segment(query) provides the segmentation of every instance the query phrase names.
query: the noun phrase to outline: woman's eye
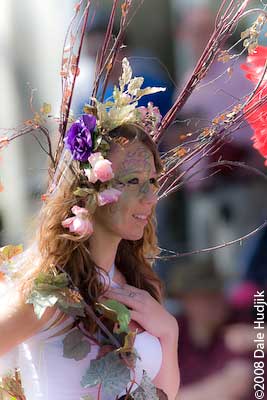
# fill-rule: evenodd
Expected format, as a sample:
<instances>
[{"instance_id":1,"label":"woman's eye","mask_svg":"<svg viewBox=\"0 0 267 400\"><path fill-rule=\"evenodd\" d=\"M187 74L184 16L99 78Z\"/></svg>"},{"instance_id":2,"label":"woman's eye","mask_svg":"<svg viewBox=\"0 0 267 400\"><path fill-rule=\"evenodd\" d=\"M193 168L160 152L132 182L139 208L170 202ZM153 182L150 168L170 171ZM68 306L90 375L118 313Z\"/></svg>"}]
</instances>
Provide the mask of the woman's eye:
<instances>
[{"instance_id":1,"label":"woman's eye","mask_svg":"<svg viewBox=\"0 0 267 400\"><path fill-rule=\"evenodd\" d=\"M158 185L158 182L156 178L152 178L149 180L150 184L152 184L156 186Z\"/></svg>"},{"instance_id":2,"label":"woman's eye","mask_svg":"<svg viewBox=\"0 0 267 400\"><path fill-rule=\"evenodd\" d=\"M129 182L126 183L131 184L139 184L139 179L137 178L133 178L127 181Z\"/></svg>"},{"instance_id":3,"label":"woman's eye","mask_svg":"<svg viewBox=\"0 0 267 400\"><path fill-rule=\"evenodd\" d=\"M116 183L117 187L123 188L124 186L125 188L125 183L118 180L116 180Z\"/></svg>"}]
</instances>

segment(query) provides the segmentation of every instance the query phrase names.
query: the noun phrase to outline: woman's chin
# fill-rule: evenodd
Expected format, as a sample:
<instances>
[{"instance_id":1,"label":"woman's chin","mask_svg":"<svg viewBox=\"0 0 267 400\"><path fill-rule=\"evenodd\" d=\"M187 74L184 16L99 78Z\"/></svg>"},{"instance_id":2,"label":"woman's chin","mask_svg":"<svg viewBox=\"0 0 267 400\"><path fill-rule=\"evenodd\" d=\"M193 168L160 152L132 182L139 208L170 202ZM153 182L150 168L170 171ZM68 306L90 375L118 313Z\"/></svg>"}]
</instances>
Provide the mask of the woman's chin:
<instances>
[{"instance_id":1,"label":"woman's chin","mask_svg":"<svg viewBox=\"0 0 267 400\"><path fill-rule=\"evenodd\" d=\"M123 239L128 240L135 241L139 240L143 237L144 233L144 230L137 232L128 232L128 233L124 235Z\"/></svg>"}]
</instances>

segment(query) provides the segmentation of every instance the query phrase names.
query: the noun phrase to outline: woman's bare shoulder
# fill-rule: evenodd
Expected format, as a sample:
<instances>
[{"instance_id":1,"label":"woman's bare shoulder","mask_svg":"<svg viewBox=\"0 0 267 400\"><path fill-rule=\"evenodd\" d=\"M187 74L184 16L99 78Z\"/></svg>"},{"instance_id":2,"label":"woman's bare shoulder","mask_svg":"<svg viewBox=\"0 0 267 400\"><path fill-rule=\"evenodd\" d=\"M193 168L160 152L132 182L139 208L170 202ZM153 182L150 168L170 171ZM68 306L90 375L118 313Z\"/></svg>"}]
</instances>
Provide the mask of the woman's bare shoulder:
<instances>
[{"instance_id":1,"label":"woman's bare shoulder","mask_svg":"<svg viewBox=\"0 0 267 400\"><path fill-rule=\"evenodd\" d=\"M44 313L41 319L38 319L31 304L27 304L21 292L15 289L1 297L0 304L0 356L27 339L42 329L42 328L52 316L55 313L56 307L48 307Z\"/></svg>"}]
</instances>

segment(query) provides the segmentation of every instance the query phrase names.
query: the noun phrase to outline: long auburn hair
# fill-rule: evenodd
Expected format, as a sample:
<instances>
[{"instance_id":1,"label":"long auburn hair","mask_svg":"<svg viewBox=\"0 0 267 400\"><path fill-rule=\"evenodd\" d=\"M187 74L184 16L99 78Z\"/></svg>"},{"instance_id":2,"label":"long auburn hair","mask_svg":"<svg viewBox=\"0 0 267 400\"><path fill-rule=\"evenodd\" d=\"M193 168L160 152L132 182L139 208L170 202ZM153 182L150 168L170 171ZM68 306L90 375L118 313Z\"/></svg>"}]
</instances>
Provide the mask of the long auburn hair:
<instances>
[{"instance_id":1,"label":"long auburn hair","mask_svg":"<svg viewBox=\"0 0 267 400\"><path fill-rule=\"evenodd\" d=\"M26 294L32 286L34 280L40 272L48 272L53 268L60 266L60 270L65 270L70 276L87 303L93 306L96 301L105 292L103 277L100 272L101 268L96 265L92 259L90 253L89 237L75 235L70 233L66 233L60 222L70 216L70 210L77 202L77 197L72 193L81 183L78 176L69 169L63 181L52 197L47 200L42 209L39 216L39 227L37 234L38 251L40 255L38 265L24 286ZM153 259L158 253L155 212L155 210L150 217L144 230L144 234L141 239L134 241L122 239L118 247L115 262L117 268L124 276L128 284L147 291L160 303L162 296L162 287L159 279L153 269ZM123 145L136 141L143 143L152 152L156 170L159 174L162 169L160 158L156 146L150 136L140 127L134 124L125 124L111 131L109 135L112 140L111 151L114 142Z\"/></svg>"}]
</instances>

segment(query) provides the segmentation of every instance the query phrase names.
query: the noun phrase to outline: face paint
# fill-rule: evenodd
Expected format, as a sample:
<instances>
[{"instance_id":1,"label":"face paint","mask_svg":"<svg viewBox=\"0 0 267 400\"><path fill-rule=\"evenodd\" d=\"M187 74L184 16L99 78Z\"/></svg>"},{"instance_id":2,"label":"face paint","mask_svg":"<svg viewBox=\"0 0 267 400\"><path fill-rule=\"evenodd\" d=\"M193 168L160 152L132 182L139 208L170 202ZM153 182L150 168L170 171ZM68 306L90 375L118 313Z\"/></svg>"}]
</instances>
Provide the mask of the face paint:
<instances>
[{"instance_id":1,"label":"face paint","mask_svg":"<svg viewBox=\"0 0 267 400\"><path fill-rule=\"evenodd\" d=\"M156 182L157 174L152 153L147 147L139 142L135 142L119 148L111 154L110 159L115 176L113 183L114 187L122 192L118 202L101 207L97 209L94 215L94 222L101 225L101 229L104 229L110 233L127 240L139 240L143 235L145 226L147 225L149 216L150 216L157 200L156 192L157 188Z\"/></svg>"},{"instance_id":2,"label":"face paint","mask_svg":"<svg viewBox=\"0 0 267 400\"><path fill-rule=\"evenodd\" d=\"M114 185L120 190L126 193L127 192L138 197L146 195L151 191L156 194L158 190L157 179L157 174L155 170L154 162L152 154L145 146L139 144L139 145L135 151L130 151L126 152L125 157L120 166L115 176Z\"/></svg>"}]
</instances>

